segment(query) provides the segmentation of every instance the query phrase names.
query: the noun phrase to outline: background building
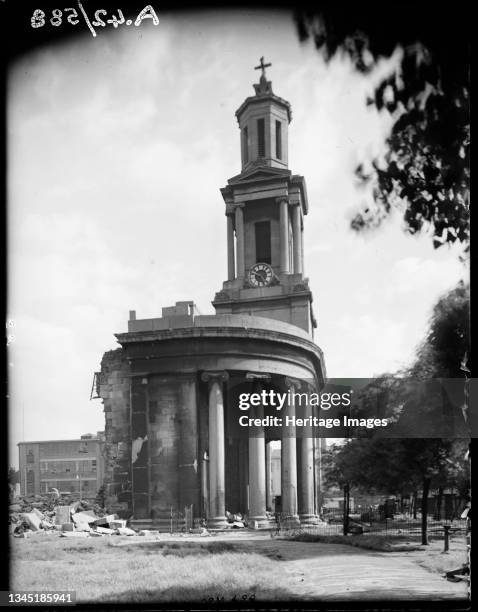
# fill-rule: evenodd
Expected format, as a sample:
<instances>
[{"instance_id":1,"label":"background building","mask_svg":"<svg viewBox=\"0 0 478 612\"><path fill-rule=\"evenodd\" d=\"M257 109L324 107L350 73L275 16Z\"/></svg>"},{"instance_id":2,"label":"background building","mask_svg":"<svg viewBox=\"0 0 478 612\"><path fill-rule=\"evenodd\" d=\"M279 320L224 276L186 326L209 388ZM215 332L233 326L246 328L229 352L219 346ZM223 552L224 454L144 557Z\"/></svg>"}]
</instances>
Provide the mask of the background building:
<instances>
[{"instance_id":1,"label":"background building","mask_svg":"<svg viewBox=\"0 0 478 612\"><path fill-rule=\"evenodd\" d=\"M24 442L19 443L20 491L22 495L43 494L54 488L58 489L60 493L80 493L81 497L88 498L94 498L103 483L104 463L102 454L104 442L104 431L96 434L83 434L80 439L68 440L55 440Z\"/></svg>"}]
</instances>

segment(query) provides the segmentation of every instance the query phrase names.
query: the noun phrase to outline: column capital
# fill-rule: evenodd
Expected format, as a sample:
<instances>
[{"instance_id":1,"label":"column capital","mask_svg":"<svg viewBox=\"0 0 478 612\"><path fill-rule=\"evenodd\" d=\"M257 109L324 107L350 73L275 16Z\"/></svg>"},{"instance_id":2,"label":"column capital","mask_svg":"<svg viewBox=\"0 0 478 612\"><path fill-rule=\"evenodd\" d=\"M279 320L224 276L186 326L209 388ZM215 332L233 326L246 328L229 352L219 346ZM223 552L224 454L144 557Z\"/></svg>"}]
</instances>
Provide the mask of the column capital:
<instances>
[{"instance_id":1,"label":"column capital","mask_svg":"<svg viewBox=\"0 0 478 612\"><path fill-rule=\"evenodd\" d=\"M302 387L302 383L303 382L298 379L292 377L286 376L284 379L285 385L289 388L294 388L299 389Z\"/></svg>"},{"instance_id":2,"label":"column capital","mask_svg":"<svg viewBox=\"0 0 478 612\"><path fill-rule=\"evenodd\" d=\"M269 380L271 379L271 375L266 373L261 373L247 372L246 375L246 379L249 380Z\"/></svg>"},{"instance_id":3,"label":"column capital","mask_svg":"<svg viewBox=\"0 0 478 612\"><path fill-rule=\"evenodd\" d=\"M226 204L225 216L230 217L234 215L235 209L234 205L232 204L228 204L227 206Z\"/></svg>"},{"instance_id":4,"label":"column capital","mask_svg":"<svg viewBox=\"0 0 478 612\"><path fill-rule=\"evenodd\" d=\"M279 196L275 198L275 201L277 204L281 204L283 202L285 202L287 204L289 204L289 198L286 196Z\"/></svg>"},{"instance_id":5,"label":"column capital","mask_svg":"<svg viewBox=\"0 0 478 612\"><path fill-rule=\"evenodd\" d=\"M289 205L293 207L299 206L300 208L300 201L296 200L293 201L289 200L288 201Z\"/></svg>"},{"instance_id":6,"label":"column capital","mask_svg":"<svg viewBox=\"0 0 478 612\"><path fill-rule=\"evenodd\" d=\"M201 380L205 382L225 382L229 379L229 375L227 371L204 371L201 375Z\"/></svg>"},{"instance_id":7,"label":"column capital","mask_svg":"<svg viewBox=\"0 0 478 612\"><path fill-rule=\"evenodd\" d=\"M241 203L234 203L234 210L239 209L243 209L245 207L245 203L243 202L239 202Z\"/></svg>"}]
</instances>

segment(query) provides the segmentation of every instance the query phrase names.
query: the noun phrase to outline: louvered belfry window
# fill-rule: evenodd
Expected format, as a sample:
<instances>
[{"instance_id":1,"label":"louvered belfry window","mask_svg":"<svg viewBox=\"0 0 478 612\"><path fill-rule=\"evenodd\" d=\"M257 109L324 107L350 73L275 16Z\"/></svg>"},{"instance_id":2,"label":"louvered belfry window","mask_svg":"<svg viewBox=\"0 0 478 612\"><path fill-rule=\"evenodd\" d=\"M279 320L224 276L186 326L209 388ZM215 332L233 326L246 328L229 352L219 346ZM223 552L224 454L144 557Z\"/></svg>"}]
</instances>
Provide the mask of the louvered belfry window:
<instances>
[{"instance_id":1,"label":"louvered belfry window","mask_svg":"<svg viewBox=\"0 0 478 612\"><path fill-rule=\"evenodd\" d=\"M269 221L255 222L256 260L257 263L264 263L271 264L271 229Z\"/></svg>"},{"instance_id":2,"label":"louvered belfry window","mask_svg":"<svg viewBox=\"0 0 478 612\"><path fill-rule=\"evenodd\" d=\"M248 163L249 159L248 150L248 128L244 126L243 130L242 139L243 155L243 159L244 163Z\"/></svg>"},{"instance_id":3,"label":"louvered belfry window","mask_svg":"<svg viewBox=\"0 0 478 612\"><path fill-rule=\"evenodd\" d=\"M258 143L258 157L265 157L265 122L263 118L257 120Z\"/></svg>"},{"instance_id":4,"label":"louvered belfry window","mask_svg":"<svg viewBox=\"0 0 478 612\"><path fill-rule=\"evenodd\" d=\"M282 141L281 126L281 122L276 120L275 124L276 148L276 155L277 159L282 159Z\"/></svg>"}]
</instances>

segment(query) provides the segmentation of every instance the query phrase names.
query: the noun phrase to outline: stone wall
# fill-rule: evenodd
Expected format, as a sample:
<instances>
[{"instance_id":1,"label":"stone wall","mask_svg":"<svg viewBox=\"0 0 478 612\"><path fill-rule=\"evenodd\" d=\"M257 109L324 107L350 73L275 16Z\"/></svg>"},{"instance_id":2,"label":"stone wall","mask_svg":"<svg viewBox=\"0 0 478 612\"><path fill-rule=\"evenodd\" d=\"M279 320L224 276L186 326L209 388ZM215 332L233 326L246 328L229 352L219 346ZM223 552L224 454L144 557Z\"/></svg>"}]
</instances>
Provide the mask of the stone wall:
<instances>
[{"instance_id":1,"label":"stone wall","mask_svg":"<svg viewBox=\"0 0 478 612\"><path fill-rule=\"evenodd\" d=\"M116 512L125 519L132 515L131 466L131 438L130 411L130 370L124 350L120 348L115 350L106 352L102 358L100 374L98 378L98 395L102 397L105 416L105 438L104 451L105 473L104 479L105 493L105 504L109 511Z\"/></svg>"}]
</instances>

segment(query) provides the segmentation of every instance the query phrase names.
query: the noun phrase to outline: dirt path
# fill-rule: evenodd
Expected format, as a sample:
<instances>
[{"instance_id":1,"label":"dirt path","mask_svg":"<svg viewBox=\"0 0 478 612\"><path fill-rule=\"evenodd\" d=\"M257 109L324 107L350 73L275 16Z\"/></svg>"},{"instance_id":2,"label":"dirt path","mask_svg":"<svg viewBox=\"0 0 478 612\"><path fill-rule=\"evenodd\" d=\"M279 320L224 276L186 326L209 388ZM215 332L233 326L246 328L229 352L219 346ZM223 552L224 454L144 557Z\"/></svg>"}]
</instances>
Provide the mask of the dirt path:
<instances>
[{"instance_id":1,"label":"dirt path","mask_svg":"<svg viewBox=\"0 0 478 612\"><path fill-rule=\"evenodd\" d=\"M453 583L443 578L439 572L428 570L418 564L427 551L411 552L378 552L340 544L296 542L270 538L269 534L244 532L220 534L210 538L161 536L161 541L193 541L205 544L215 541L232 542L244 550L264 555L278 562L277 571L281 571L281 581L284 588L293 595L293 599L330 600L466 600L469 593L465 582ZM138 544L147 542L145 538L137 537L125 538L117 545L131 545L135 540Z\"/></svg>"},{"instance_id":2,"label":"dirt path","mask_svg":"<svg viewBox=\"0 0 478 612\"><path fill-rule=\"evenodd\" d=\"M302 597L318 600L337 600L350 599L373 600L430 600L463 599L467 598L467 588L465 583L451 583L440 576L417 565L411 556L400 553L384 553L364 550L346 545L277 541L256 541L253 546L257 553L259 548L270 552L277 551L282 556L284 570L289 579L288 587Z\"/></svg>"}]
</instances>

